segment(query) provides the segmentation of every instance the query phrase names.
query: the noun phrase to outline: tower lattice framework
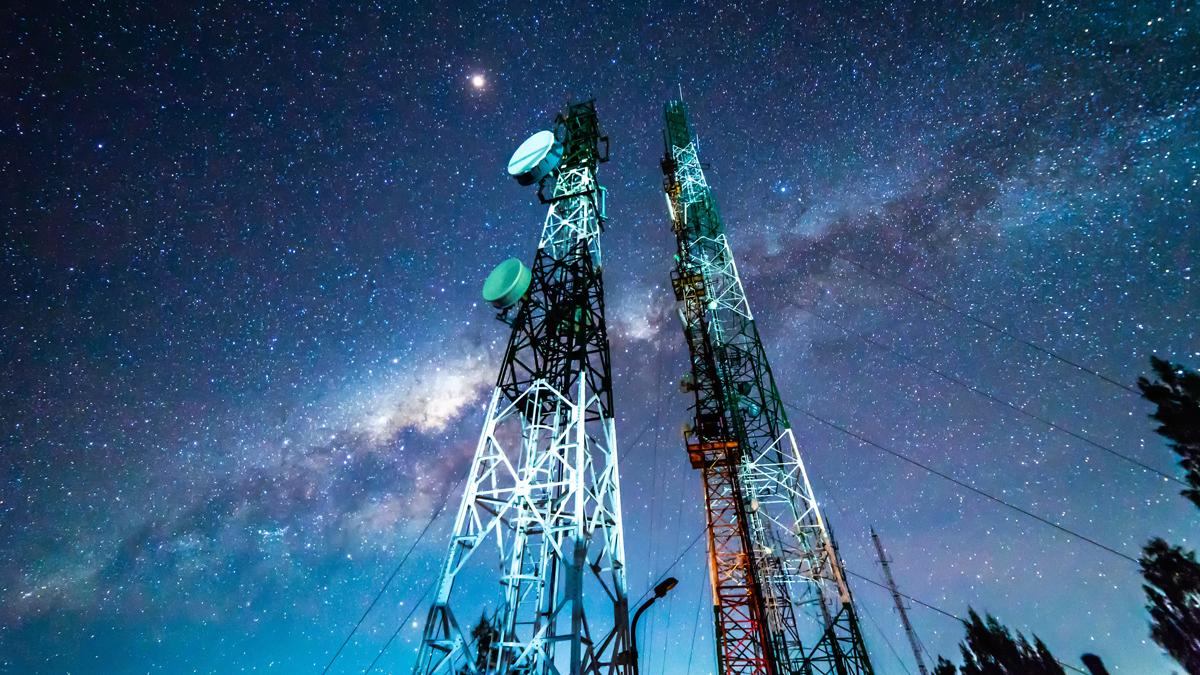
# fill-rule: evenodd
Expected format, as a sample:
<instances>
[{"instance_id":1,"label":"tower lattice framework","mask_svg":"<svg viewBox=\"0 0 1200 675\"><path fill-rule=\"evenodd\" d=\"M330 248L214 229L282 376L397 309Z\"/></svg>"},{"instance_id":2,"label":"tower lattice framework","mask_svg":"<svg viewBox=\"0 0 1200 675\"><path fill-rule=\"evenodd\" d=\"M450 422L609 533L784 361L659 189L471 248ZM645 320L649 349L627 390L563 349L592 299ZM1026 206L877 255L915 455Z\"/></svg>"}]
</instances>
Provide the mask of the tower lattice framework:
<instances>
[{"instance_id":1,"label":"tower lattice framework","mask_svg":"<svg viewBox=\"0 0 1200 675\"><path fill-rule=\"evenodd\" d=\"M560 165L540 182L539 195L549 205L528 287L511 320L512 332L470 471L418 653L415 675L511 674L546 675L551 673L624 675L629 671L627 590L609 347L605 324L600 239L604 218L603 191L596 181L597 163L607 161L607 138L601 138L593 101L572 105L556 119L556 135L564 147Z\"/></svg>"},{"instance_id":2,"label":"tower lattice framework","mask_svg":"<svg viewBox=\"0 0 1200 675\"><path fill-rule=\"evenodd\" d=\"M666 151L662 164L668 208L677 241L676 263L671 278L690 354L691 372L681 387L695 394L694 421L684 434L691 466L702 471L709 538L709 560L717 638L718 671L723 675L873 675L844 568L813 493L769 365L722 223L697 153L697 145L682 100L666 105Z\"/></svg>"},{"instance_id":3,"label":"tower lattice framework","mask_svg":"<svg viewBox=\"0 0 1200 675\"><path fill-rule=\"evenodd\" d=\"M892 595L896 609L899 615L917 665L920 675L929 675L922 655L923 649L914 629L908 617L905 606L890 569L891 560L887 558L882 543L872 527L871 534L885 578L889 590Z\"/></svg>"}]
</instances>

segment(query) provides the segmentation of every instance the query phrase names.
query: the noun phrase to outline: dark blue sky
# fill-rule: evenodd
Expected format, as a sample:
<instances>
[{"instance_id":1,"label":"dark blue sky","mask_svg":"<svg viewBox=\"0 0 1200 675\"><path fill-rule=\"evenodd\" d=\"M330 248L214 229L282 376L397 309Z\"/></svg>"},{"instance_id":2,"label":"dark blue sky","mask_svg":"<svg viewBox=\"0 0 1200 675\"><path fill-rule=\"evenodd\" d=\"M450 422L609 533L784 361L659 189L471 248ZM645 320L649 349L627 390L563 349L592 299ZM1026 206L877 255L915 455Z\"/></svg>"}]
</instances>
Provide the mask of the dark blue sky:
<instances>
[{"instance_id":1,"label":"dark blue sky","mask_svg":"<svg viewBox=\"0 0 1200 675\"><path fill-rule=\"evenodd\" d=\"M888 282L887 277L1130 387L1154 355L1200 366L1196 269L1200 127L1196 114L1199 17L1189 3L1099 3L1084 11L1053 3L659 3L527 3L344 5L297 3L21 3L4 16L0 77L4 303L0 304L0 418L4 431L0 516L0 673L319 672L466 467L508 334L477 297L486 272L509 255L531 261L545 210L503 171L510 152L572 99L594 98L614 159L600 168L611 217L603 245L621 446L632 595L656 581L703 526L699 475L689 469L679 438L688 400L677 393L687 356L667 283L674 246L660 185L662 105L682 89L784 400L1134 558L1151 535L1194 546L1200 532L1178 486L930 372L931 368L1173 476L1174 457L1157 436L1139 397ZM791 419L851 572L881 581L867 530L881 533L903 592L961 616L969 605L1042 638L1064 662L1093 650L1117 673L1167 672L1171 665L1149 639L1136 565L968 492L796 412ZM671 571L683 582L643 623L643 672L680 674L712 672L714 652L701 545ZM448 517L435 522L332 673L362 672L419 597L445 551ZM887 593L858 580L866 637L880 675L916 672ZM956 656L957 622L918 605L910 616L930 652ZM387 672L407 672L420 628L409 622L379 664Z\"/></svg>"}]
</instances>

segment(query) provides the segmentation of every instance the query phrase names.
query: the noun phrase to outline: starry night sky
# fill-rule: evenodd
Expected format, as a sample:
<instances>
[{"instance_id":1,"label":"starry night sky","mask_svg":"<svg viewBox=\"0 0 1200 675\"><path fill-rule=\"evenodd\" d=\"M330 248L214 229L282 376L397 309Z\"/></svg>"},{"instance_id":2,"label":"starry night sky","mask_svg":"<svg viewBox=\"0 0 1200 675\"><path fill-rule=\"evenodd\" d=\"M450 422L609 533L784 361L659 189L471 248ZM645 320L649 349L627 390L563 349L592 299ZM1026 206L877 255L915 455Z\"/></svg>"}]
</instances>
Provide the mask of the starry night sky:
<instances>
[{"instance_id":1,"label":"starry night sky","mask_svg":"<svg viewBox=\"0 0 1200 675\"><path fill-rule=\"evenodd\" d=\"M631 595L652 587L703 526L699 474L689 469L678 432L689 415L677 384L687 357L667 281L674 247L661 190L662 104L682 92L785 401L1134 558L1151 535L1195 548L1200 530L1177 485L945 379L932 369L1173 476L1175 462L1138 396L963 316L967 314L1131 387L1151 355L1200 366L1197 295L1200 15L1188 2L1107 2L1082 12L1053 2L659 3L620 7L571 2L332 6L326 3L21 3L2 17L0 160L4 301L1 305L0 673L320 672L447 495L452 513L508 333L478 296L486 272L507 256L531 262L545 209L503 171L510 152L567 103L593 97L613 154L598 176L609 189L605 278L619 420ZM882 582L868 530L880 532L902 592L962 617L970 605L1041 639L1069 665L1092 650L1116 673L1169 673L1172 665L1149 640L1137 565L973 494L795 411L791 420L850 572ZM702 543L670 570L682 584L642 621L643 673L712 673L712 628ZM450 517L438 517L331 672L362 673L422 594L444 554ZM917 672L887 592L852 578L878 674ZM909 613L929 652L957 658L960 624L918 604ZM426 607L418 606L375 672L409 672Z\"/></svg>"}]
</instances>

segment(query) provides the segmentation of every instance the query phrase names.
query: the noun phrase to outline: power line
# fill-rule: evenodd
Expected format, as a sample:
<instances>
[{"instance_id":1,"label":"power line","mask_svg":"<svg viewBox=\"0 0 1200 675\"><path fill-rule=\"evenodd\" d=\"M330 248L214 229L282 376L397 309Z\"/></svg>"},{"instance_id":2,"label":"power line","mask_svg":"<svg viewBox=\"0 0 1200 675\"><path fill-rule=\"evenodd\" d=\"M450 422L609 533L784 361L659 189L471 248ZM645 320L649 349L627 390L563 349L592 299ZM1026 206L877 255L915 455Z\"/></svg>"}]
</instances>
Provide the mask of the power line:
<instances>
[{"instance_id":1,"label":"power line","mask_svg":"<svg viewBox=\"0 0 1200 675\"><path fill-rule=\"evenodd\" d=\"M901 596L910 601L939 613L947 617L955 620L965 625L967 622L959 617L951 613L904 593L897 591ZM700 539L707 531L707 527L698 532L689 544L677 557L668 568L661 573L660 581L670 573L675 566ZM1054 524L1044 520L1034 515L1007 504L1005 505L1015 509L1053 526L1057 528L1116 554L1127 559L1132 560L1131 558L1097 543ZM859 574L843 567L847 573L855 577L886 590L890 590L885 586L877 582L870 578ZM957 481L926 467L903 457L902 458L930 471L934 473L957 483ZM1064 667L1087 675L1086 672L1060 661L1058 663ZM636 605L649 594L650 590L648 590L632 604ZM882 446L878 446L872 442L855 436L864 442L870 444L885 450ZM1000 500L980 492L991 499L998 501ZM694 628L693 645L694 649L695 637L695 630ZM973 488L964 485L964 487L979 492ZM697 612L697 621L698 623L699 610ZM800 412L804 411L797 408ZM853 435L851 432L845 432Z\"/></svg>"},{"instance_id":2,"label":"power line","mask_svg":"<svg viewBox=\"0 0 1200 675\"><path fill-rule=\"evenodd\" d=\"M698 632L699 619L704 600L704 593L697 593L697 609L694 619L692 645L689 653L688 666L686 675L691 675L691 670L693 658L696 650L696 639Z\"/></svg>"},{"instance_id":3,"label":"power line","mask_svg":"<svg viewBox=\"0 0 1200 675\"><path fill-rule=\"evenodd\" d=\"M914 460L900 453L885 447L834 423L824 419L804 409L789 403L784 404L799 412L865 443L936 475L961 487L1077 538L1136 564L1137 560L1087 537L991 495ZM666 577L707 531L707 527L698 532L688 545L660 575L656 583ZM967 623L959 617L904 593L899 593L902 597L962 623ZM882 587L880 583L847 569L848 573L871 584ZM1059 660L1060 665L1071 670L1088 675L1083 671ZM653 585L631 604L639 604L650 592ZM643 428L642 435L647 430ZM695 637L694 627L693 646Z\"/></svg>"},{"instance_id":4,"label":"power line","mask_svg":"<svg viewBox=\"0 0 1200 675\"><path fill-rule=\"evenodd\" d=\"M364 673L364 675L368 675L373 669L386 650L398 635L401 630L407 623L433 588L436 582L429 584L420 598L414 603L413 607L408 614L400 623L396 630L382 648L379 653Z\"/></svg>"},{"instance_id":5,"label":"power line","mask_svg":"<svg viewBox=\"0 0 1200 675\"><path fill-rule=\"evenodd\" d=\"M868 607L864 605L860 605L863 611L874 626L901 666L905 673L911 675L911 673L881 626L870 611Z\"/></svg>"},{"instance_id":6,"label":"power line","mask_svg":"<svg viewBox=\"0 0 1200 675\"><path fill-rule=\"evenodd\" d=\"M699 532L688 545L671 564L667 569L662 572L658 580L653 584L636 600L632 604L636 606L639 603L649 594L658 583L665 579L667 575L693 547L707 531L707 527Z\"/></svg>"},{"instance_id":7,"label":"power line","mask_svg":"<svg viewBox=\"0 0 1200 675\"><path fill-rule=\"evenodd\" d=\"M897 592L903 597L913 602L935 611L948 617L963 623L967 623L963 619L951 613L912 597L906 594ZM856 573L851 570L847 569L847 573L862 580L889 591L890 592L889 588L867 577Z\"/></svg>"},{"instance_id":8,"label":"power line","mask_svg":"<svg viewBox=\"0 0 1200 675\"><path fill-rule=\"evenodd\" d=\"M392 582L426 533L440 514L448 502L450 494L454 493L467 475L464 475L454 489L447 492L444 499L398 564L372 602L364 612L352 630L322 672L322 675L326 674L365 619Z\"/></svg>"},{"instance_id":9,"label":"power line","mask_svg":"<svg viewBox=\"0 0 1200 675\"><path fill-rule=\"evenodd\" d=\"M661 435L661 411L663 399L662 391L663 361L663 350L659 349L656 353L657 372L655 379L655 387L657 391L654 422L655 428L652 461L651 485L652 495L659 496L657 481L659 472L658 459ZM655 546L658 541L658 537L651 537L648 574L660 556L662 545ZM652 533L657 531L656 524L659 509L657 505L660 500L652 497L650 507L650 529ZM647 629L647 644L652 644L654 623ZM652 672L648 659L647 664L647 673Z\"/></svg>"},{"instance_id":10,"label":"power line","mask_svg":"<svg viewBox=\"0 0 1200 675\"><path fill-rule=\"evenodd\" d=\"M789 407L847 434L862 442L877 448L969 490L1057 529L1132 562L1139 562L1130 557L1062 526L1017 507L898 453L813 414L792 404L784 404ZM693 547L707 531L706 527L697 533L688 545L660 575L658 581L664 579ZM958 616L904 593L897 591L904 598L962 623L967 623ZM847 569L848 574L882 588L886 587L869 578ZM1061 666L1080 673L1088 673L1058 660ZM632 604L637 605L651 592L649 588ZM694 626L693 647L695 642L695 630ZM699 609L696 616L698 623Z\"/></svg>"},{"instance_id":11,"label":"power line","mask_svg":"<svg viewBox=\"0 0 1200 675\"><path fill-rule=\"evenodd\" d=\"M824 419L809 411L794 405L785 403L789 407L817 421L840 431L897 458L914 465L970 491L1025 515L1065 533L1134 563L1138 565L1138 560L1056 523L1005 501L956 479L908 457L898 452L885 447L832 422Z\"/></svg>"},{"instance_id":12,"label":"power line","mask_svg":"<svg viewBox=\"0 0 1200 675\"><path fill-rule=\"evenodd\" d=\"M468 475L464 474L459 480L454 489L447 492L441 504L438 508L379 592L371 604L364 613L322 673L325 675L383 594L394 579L412 552L446 505L451 495L456 492ZM369 673L416 609L416 604L397 630L383 647L378 655L366 672ZM625 455L635 447L652 425L647 424L626 451ZM430 586L417 602L417 606L428 594Z\"/></svg>"},{"instance_id":13,"label":"power line","mask_svg":"<svg viewBox=\"0 0 1200 675\"><path fill-rule=\"evenodd\" d=\"M996 325L967 313L922 291L891 278L843 256L829 244L810 238L809 242L822 246L831 251L830 255L858 268L872 276L890 283L930 302L946 309L1015 341L1073 367L1090 374L1108 383L1119 387L1127 392L1140 396L1140 392L1118 381L1060 355L1055 352L1023 339Z\"/></svg>"},{"instance_id":14,"label":"power line","mask_svg":"<svg viewBox=\"0 0 1200 675\"><path fill-rule=\"evenodd\" d=\"M1082 435L1028 411L1021 407L991 394L926 365L914 358L906 355L866 336L859 334L835 321L821 315L810 308L800 305L785 297L786 302L820 320L830 324L868 343L885 350L902 359L927 371L937 375L952 383L967 389L994 402L998 403L1072 437L1133 464L1147 471L1158 475L1167 480L1186 486L1187 483L1154 468L1138 460L1090 439Z\"/></svg>"},{"instance_id":15,"label":"power line","mask_svg":"<svg viewBox=\"0 0 1200 675\"><path fill-rule=\"evenodd\" d=\"M965 626L968 622L955 615L903 593L897 592L898 594L912 602L933 610L948 617L957 620ZM889 591L892 590L874 580L846 569L847 573L857 578ZM1088 675L1087 672L1063 662L1054 659L1057 663L1065 668Z\"/></svg>"},{"instance_id":16,"label":"power line","mask_svg":"<svg viewBox=\"0 0 1200 675\"><path fill-rule=\"evenodd\" d=\"M624 461L626 457L633 448L637 446L641 439L655 423L653 420L644 426L635 439L625 450L619 457L618 461Z\"/></svg>"}]
</instances>

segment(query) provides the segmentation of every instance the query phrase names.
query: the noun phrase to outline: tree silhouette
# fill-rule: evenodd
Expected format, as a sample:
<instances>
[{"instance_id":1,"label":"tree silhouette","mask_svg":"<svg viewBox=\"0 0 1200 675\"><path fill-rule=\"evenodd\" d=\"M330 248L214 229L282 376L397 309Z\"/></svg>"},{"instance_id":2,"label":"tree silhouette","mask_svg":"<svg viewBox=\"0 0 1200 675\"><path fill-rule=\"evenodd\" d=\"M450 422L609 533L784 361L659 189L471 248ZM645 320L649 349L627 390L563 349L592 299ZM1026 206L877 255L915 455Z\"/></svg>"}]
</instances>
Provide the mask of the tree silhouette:
<instances>
[{"instance_id":1,"label":"tree silhouette","mask_svg":"<svg viewBox=\"0 0 1200 675\"><path fill-rule=\"evenodd\" d=\"M939 655L937 664L933 672L933 675L956 675L957 670L953 663L940 656Z\"/></svg>"},{"instance_id":2,"label":"tree silhouette","mask_svg":"<svg viewBox=\"0 0 1200 675\"><path fill-rule=\"evenodd\" d=\"M1159 379L1152 383L1142 376L1137 382L1144 398L1158 406L1157 411L1149 417L1161 423L1156 432L1171 441L1171 447L1181 458L1179 464L1184 470L1188 488L1180 493L1200 509L1200 375L1179 365L1151 356L1151 365Z\"/></svg>"},{"instance_id":3,"label":"tree silhouette","mask_svg":"<svg viewBox=\"0 0 1200 675\"><path fill-rule=\"evenodd\" d=\"M960 647L964 662L956 671L962 675L1064 675L1064 671L1045 645L1035 634L1032 646L1018 630L1015 639L1009 630L989 614L983 620L972 608L969 612L970 622L965 622L966 636ZM956 669L952 663L940 657L933 675L955 675Z\"/></svg>"},{"instance_id":4,"label":"tree silhouette","mask_svg":"<svg viewBox=\"0 0 1200 675\"><path fill-rule=\"evenodd\" d=\"M1143 587L1150 603L1147 607L1151 616L1151 635L1154 641L1162 647L1192 675L1200 675L1200 566L1194 553L1172 545L1156 537L1145 548L1140 562L1146 583Z\"/></svg>"},{"instance_id":5,"label":"tree silhouette","mask_svg":"<svg viewBox=\"0 0 1200 675\"><path fill-rule=\"evenodd\" d=\"M1194 553L1155 537L1145 546L1140 561L1150 615L1151 638L1192 675L1200 675L1200 567ZM1138 385L1145 399L1158 406L1151 418L1161 423L1156 432L1170 440L1172 449L1181 457L1180 464L1189 488L1180 493L1200 508L1200 375L1179 365L1151 356L1151 365L1159 379L1154 382L1139 377Z\"/></svg>"}]
</instances>

